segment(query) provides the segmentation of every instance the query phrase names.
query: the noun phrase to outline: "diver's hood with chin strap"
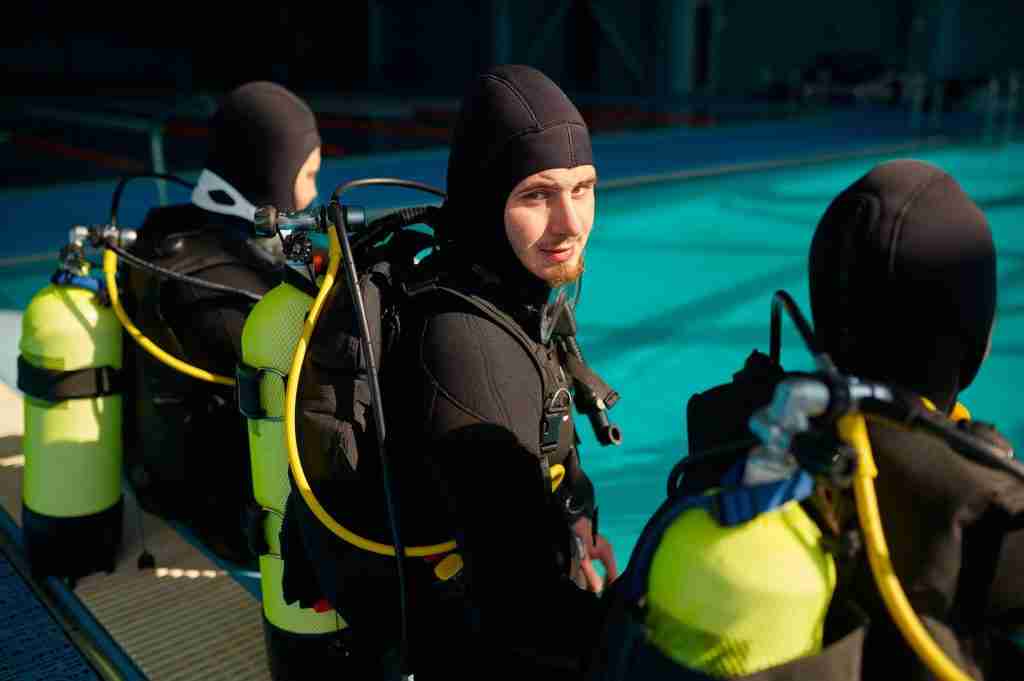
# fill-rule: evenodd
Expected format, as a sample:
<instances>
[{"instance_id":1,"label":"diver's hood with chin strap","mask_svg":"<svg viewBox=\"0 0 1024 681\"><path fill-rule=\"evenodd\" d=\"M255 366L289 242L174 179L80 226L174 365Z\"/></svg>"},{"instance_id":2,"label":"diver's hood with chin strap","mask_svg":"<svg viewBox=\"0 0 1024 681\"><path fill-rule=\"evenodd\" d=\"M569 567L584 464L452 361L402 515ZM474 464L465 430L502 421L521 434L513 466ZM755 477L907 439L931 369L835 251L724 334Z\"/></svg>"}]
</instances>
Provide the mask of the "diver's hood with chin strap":
<instances>
[{"instance_id":1,"label":"diver's hood with chin strap","mask_svg":"<svg viewBox=\"0 0 1024 681\"><path fill-rule=\"evenodd\" d=\"M451 263L473 263L499 282L504 304L523 304L540 310L550 294L551 287L526 269L513 251L505 232L504 211L508 196L517 184L525 178L541 171L558 168L572 168L593 163L589 133L581 114L558 86L537 70L523 65L502 65L480 75L463 103L454 132L447 176L447 196L442 221L437 230L441 242L452 254Z\"/></svg>"},{"instance_id":2,"label":"diver's hood with chin strap","mask_svg":"<svg viewBox=\"0 0 1024 681\"><path fill-rule=\"evenodd\" d=\"M268 81L253 81L236 88L224 98L210 123L211 135L209 152L191 197L192 204L203 211L196 211L196 217L183 221L183 225L211 232L219 232L223 247L247 264L259 268L281 268L285 263L280 239L256 238L252 228L257 206L272 205L280 211L294 210L296 179L307 158L321 143L314 114L306 103L284 87Z\"/></svg>"},{"instance_id":3,"label":"diver's hood with chin strap","mask_svg":"<svg viewBox=\"0 0 1024 681\"><path fill-rule=\"evenodd\" d=\"M211 145L203 168L228 182L242 195L258 206L273 205L280 211L294 211L295 187L297 175L310 154L321 143L315 117L309 106L289 90L271 82L255 81L241 86L227 95L211 121Z\"/></svg>"}]
</instances>

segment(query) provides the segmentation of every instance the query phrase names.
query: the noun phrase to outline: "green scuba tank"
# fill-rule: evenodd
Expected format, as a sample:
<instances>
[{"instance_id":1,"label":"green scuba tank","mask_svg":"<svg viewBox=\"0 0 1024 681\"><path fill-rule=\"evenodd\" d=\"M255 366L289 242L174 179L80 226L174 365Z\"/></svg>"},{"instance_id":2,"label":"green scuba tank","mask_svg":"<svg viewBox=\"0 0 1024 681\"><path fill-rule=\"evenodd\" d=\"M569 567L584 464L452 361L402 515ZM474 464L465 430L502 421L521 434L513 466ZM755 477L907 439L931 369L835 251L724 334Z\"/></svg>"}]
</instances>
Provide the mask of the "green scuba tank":
<instances>
[{"instance_id":1,"label":"green scuba tank","mask_svg":"<svg viewBox=\"0 0 1024 681\"><path fill-rule=\"evenodd\" d=\"M262 598L268 655L274 678L281 678L283 673L293 674L297 665L322 673L316 662L328 659L330 644L347 625L334 610L320 611L286 604L282 595L283 564L279 538L285 506L290 490L288 461L282 423L285 389L285 378L307 314L316 292L312 285L295 275L268 292L249 314L242 333L243 364L239 366L237 378L240 408L247 417L254 493L257 502L263 509L256 528L262 591Z\"/></svg>"},{"instance_id":2,"label":"green scuba tank","mask_svg":"<svg viewBox=\"0 0 1024 681\"><path fill-rule=\"evenodd\" d=\"M101 283L87 276L87 268L78 274L61 269L50 284L34 296L23 314L18 363L18 387L24 394L24 466L22 522L25 545L32 568L38 573L75 579L99 570L113 571L121 541L123 507L121 481L122 453L120 375L122 363L122 327L108 303Z\"/></svg>"},{"instance_id":3,"label":"green scuba tank","mask_svg":"<svg viewBox=\"0 0 1024 681\"><path fill-rule=\"evenodd\" d=\"M686 510L665 530L652 562L648 579L647 629L650 643L678 664L718 677L746 675L821 651L825 617L836 582L834 561L820 546L821 531L794 500L733 527L720 525L703 507Z\"/></svg>"}]
</instances>

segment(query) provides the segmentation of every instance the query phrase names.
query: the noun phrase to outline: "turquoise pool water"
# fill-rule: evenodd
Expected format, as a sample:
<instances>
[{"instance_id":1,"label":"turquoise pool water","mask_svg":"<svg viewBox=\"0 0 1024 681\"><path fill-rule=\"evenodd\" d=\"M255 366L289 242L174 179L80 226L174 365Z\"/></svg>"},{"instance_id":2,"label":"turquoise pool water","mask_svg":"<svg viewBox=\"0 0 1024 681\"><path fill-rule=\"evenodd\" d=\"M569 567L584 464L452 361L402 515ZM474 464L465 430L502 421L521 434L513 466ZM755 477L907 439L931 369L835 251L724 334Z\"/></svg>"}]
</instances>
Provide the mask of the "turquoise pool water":
<instances>
[{"instance_id":1,"label":"turquoise pool water","mask_svg":"<svg viewBox=\"0 0 1024 681\"><path fill-rule=\"evenodd\" d=\"M603 192L588 252L586 279L579 312L582 347L589 360L623 396L611 413L624 432L624 444L618 448L599 448L583 420L585 464L598 488L602 530L613 540L620 563L626 561L642 525L663 499L666 475L686 449L685 406L689 395L727 381L754 348L768 351L770 300L775 289L789 290L809 317L806 259L813 229L832 197L883 158L879 157L803 168L718 177ZM993 422L1017 444L1024 442L1024 416L1013 396L1024 375L1024 178L1019 172L1024 145L1002 149L951 148L913 156L938 164L956 178L988 215L999 253L999 305L992 352L974 383L961 397L977 418ZM801 342L786 321L782 361L788 369L812 368Z\"/></svg>"},{"instance_id":2,"label":"turquoise pool water","mask_svg":"<svg viewBox=\"0 0 1024 681\"><path fill-rule=\"evenodd\" d=\"M624 431L624 444L616 449L598 447L584 418L580 420L585 464L598 488L602 531L612 539L620 565L625 563L643 523L663 499L666 473L686 450L685 403L691 394L728 380L754 347L767 351L770 298L775 289L787 289L807 312L806 254L815 224L833 196L884 157L600 190L597 221L588 252L584 293L579 312L581 343L590 362L623 396L611 415ZM1024 145L1000 148L959 147L915 153L952 173L988 214L999 251L999 313L991 357L963 399L979 418L994 422L1018 444L1024 440L1024 418L1012 395L1024 372L1024 178L1017 171L1024 159ZM112 184L51 189L44 195L4 195L9 230L17 229L10 219L23 204L41 219L40 206L62 220L24 233L22 254L60 248L54 240L76 221L101 221L105 216ZM0 263L1 379L12 383L18 314L53 269L53 262ZM787 368L811 367L796 335L787 326L782 357ZM344 179L383 173L368 164L361 173L352 165L326 171ZM404 174L439 183L436 169ZM134 193L128 206L150 199L151 187ZM421 155L436 164L436 153L405 156L404 167ZM334 185L322 180L322 192Z\"/></svg>"}]
</instances>

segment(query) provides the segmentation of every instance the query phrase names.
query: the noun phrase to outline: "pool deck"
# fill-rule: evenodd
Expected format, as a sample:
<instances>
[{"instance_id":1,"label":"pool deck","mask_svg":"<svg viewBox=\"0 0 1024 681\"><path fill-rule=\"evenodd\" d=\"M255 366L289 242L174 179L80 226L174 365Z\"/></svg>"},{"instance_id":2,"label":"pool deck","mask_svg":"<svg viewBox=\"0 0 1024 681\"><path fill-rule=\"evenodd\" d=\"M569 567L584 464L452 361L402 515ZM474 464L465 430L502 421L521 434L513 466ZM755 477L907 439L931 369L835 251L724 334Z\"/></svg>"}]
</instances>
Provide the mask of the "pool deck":
<instances>
[{"instance_id":1,"label":"pool deck","mask_svg":"<svg viewBox=\"0 0 1024 681\"><path fill-rule=\"evenodd\" d=\"M96 574L79 580L73 594L124 652L145 678L152 681L265 680L270 678L264 650L261 606L258 600L223 568L161 519L143 511L146 546L156 559L155 569L139 570L135 564L141 551L138 510L131 496L125 495L124 545L114 574ZM24 458L21 450L22 420L22 397L6 386L0 384L0 508L18 522L21 514L21 483Z\"/></svg>"}]
</instances>

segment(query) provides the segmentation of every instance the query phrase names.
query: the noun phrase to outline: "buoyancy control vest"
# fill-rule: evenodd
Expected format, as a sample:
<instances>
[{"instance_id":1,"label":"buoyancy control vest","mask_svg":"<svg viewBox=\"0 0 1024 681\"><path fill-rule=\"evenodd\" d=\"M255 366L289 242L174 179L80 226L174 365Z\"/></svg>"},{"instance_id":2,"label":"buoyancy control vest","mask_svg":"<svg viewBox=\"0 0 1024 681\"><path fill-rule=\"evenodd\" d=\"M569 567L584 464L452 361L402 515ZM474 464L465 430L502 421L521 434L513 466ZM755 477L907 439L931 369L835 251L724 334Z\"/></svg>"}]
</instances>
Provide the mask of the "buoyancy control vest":
<instances>
[{"instance_id":1,"label":"buoyancy control vest","mask_svg":"<svg viewBox=\"0 0 1024 681\"><path fill-rule=\"evenodd\" d=\"M879 506L898 576L913 606L938 644L957 665L979 678L1003 679L1009 670L1019 669L1024 653L1010 639L1023 623L1021 572L1012 570L1024 557L1024 484L1009 474L970 461L933 436L869 419L869 432L879 472L877 483ZM834 556L837 567L837 586L825 620L822 651L739 678L769 681L816 679L831 681L883 678L932 678L896 629L871 577L856 521L850 517L852 502L833 489L826 504L802 502L809 516L817 522L823 545ZM752 411L771 402L774 388L787 374L766 356L755 351L732 382L693 396L687 407L690 454L671 474L668 487L681 499L700 497L745 457L756 440L747 425ZM708 677L671 659L650 640L647 602L624 590L625 579L610 591L611 608L601 648L614 652L595 662L595 679L699 679ZM1003 448L1007 443L990 426L965 422L961 427ZM660 543L665 526L652 521L637 547ZM818 436L798 446L829 447L839 444L834 435Z\"/></svg>"},{"instance_id":2,"label":"buoyancy control vest","mask_svg":"<svg viewBox=\"0 0 1024 681\"><path fill-rule=\"evenodd\" d=\"M130 339L125 340L125 365L129 383L125 408L126 476L145 510L187 522L203 523L211 520L208 500L235 488L244 489L249 476L248 456L231 457L229 440L233 430L228 424L237 423L240 433L243 428L232 387L200 382L156 360ZM181 206L181 220L165 219L142 228L132 254L178 274L195 275L218 266L241 264L238 256L226 250L216 230L182 229L198 210L191 206ZM141 269L128 270L123 295L126 310L140 330L162 349L201 367L211 367L212 358L186 353L167 316L164 296L167 279ZM234 509L230 520L216 519L241 528L241 509ZM239 481L228 486L220 485L228 478ZM226 437L223 444L214 440Z\"/></svg>"},{"instance_id":3,"label":"buoyancy control vest","mask_svg":"<svg viewBox=\"0 0 1024 681\"><path fill-rule=\"evenodd\" d=\"M518 321L488 299L455 283L445 274L412 273L395 263L399 257L369 267L361 282L374 349L383 375L401 365L398 356L401 334L434 305L450 307L453 303L492 322L517 342L535 369L542 385L543 408L536 449L543 480L553 490L569 521L581 515L596 516L592 489L584 476L582 485L561 484L568 459L574 454L579 441L572 416L573 391L583 386L612 406L619 396L582 362L570 364L556 343L540 344L524 331ZM361 461L374 459L369 390L360 374L365 370L355 328L335 307L318 327L314 338L330 338L329 342L314 342L309 353L313 361L335 373L345 385L335 385L328 391L304 388L305 421L316 426L301 429L303 469L329 514L342 520L349 519L358 531L362 506L331 492L333 483L356 484L371 497L380 495L380 489L369 480L360 479ZM285 601L309 605L321 597L310 574L295 549L285 556ZM353 560L362 574L392 575L394 559L364 552L361 560ZM443 582L456 574L461 562L440 561L432 574ZM427 537L411 535L407 540L410 544L449 538L433 532ZM383 380L385 409L394 414L395 400L388 398L387 387L395 383ZM566 569L570 571L574 555L564 555ZM387 543L385 535L370 537ZM566 548L571 553L576 547L569 543ZM439 557L433 557L427 562L436 563ZM422 515L433 516L431 508Z\"/></svg>"}]
</instances>

